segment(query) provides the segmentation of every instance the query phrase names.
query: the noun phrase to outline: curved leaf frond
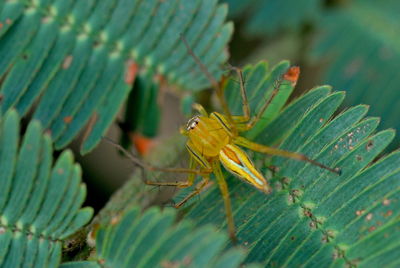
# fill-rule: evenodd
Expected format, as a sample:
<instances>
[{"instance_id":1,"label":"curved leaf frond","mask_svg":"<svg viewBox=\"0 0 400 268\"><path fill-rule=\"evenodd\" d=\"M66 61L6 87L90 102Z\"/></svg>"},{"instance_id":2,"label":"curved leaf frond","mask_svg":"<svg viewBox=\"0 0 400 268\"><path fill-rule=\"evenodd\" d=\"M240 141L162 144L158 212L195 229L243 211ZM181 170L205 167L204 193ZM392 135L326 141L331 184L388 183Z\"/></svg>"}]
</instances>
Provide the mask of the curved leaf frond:
<instances>
[{"instance_id":1,"label":"curved leaf frond","mask_svg":"<svg viewBox=\"0 0 400 268\"><path fill-rule=\"evenodd\" d=\"M260 262L270 266L284 266L291 267L301 265L308 267L336 265L340 266L351 265L370 266L374 263L398 266L398 258L392 253L400 248L398 227L400 228L398 201L400 197L400 153L397 151L383 157L377 158L394 138L394 130L375 131L380 119L365 117L368 107L364 105L355 106L334 115L344 98L343 92L331 92L330 87L321 86L313 89L284 108L255 138L258 142L269 145L279 143L279 147L286 150L300 152L330 167L340 167L343 173L339 176L306 163L274 156L266 165L266 156L249 152L264 174L268 177L274 187L273 194L266 195L243 183L231 175L225 174L228 181L238 239L250 251L246 260ZM226 229L223 201L217 186L204 193L199 200L192 200L185 216L192 219L199 225L212 223ZM245 68L247 73L255 73L263 64ZM252 81L248 79L250 96L257 87L251 86ZM268 170L269 165L274 165L275 175ZM271 77L270 70L266 69L265 77ZM230 89L226 90L229 99Z\"/></svg>"},{"instance_id":2,"label":"curved leaf frond","mask_svg":"<svg viewBox=\"0 0 400 268\"><path fill-rule=\"evenodd\" d=\"M165 209L161 212L158 208L151 208L142 213L139 207L135 207L114 218L108 224L97 231L96 238L96 262L74 262L62 264L62 268L95 267L214 267L239 267L245 256L243 250L235 248L222 253L223 247L227 240L226 234L216 232L212 226L205 226L198 228L188 221L184 221L174 224L177 212L173 209Z\"/></svg>"},{"instance_id":3,"label":"curved leaf frond","mask_svg":"<svg viewBox=\"0 0 400 268\"><path fill-rule=\"evenodd\" d=\"M10 110L0 121L0 246L0 267L57 267L61 256L61 246L62 240L76 231L89 221L92 215L92 209L88 208L80 209L86 194L86 188L81 182L81 170L79 166L73 163L73 154L69 151L63 152L52 168L52 152L51 139L48 134L44 134L40 123L34 120L29 125L20 146L18 140L20 128L19 124L20 118L14 110Z\"/></svg>"},{"instance_id":4,"label":"curved leaf frond","mask_svg":"<svg viewBox=\"0 0 400 268\"><path fill-rule=\"evenodd\" d=\"M392 1L385 1L379 2L366 0L368 1L356 1L342 9L334 10L327 14L320 24L324 26L309 53L310 59L316 64L327 63L319 80L330 84L337 88L344 88L348 93L347 104L365 103L371 105L371 112L382 117L382 127L400 127L398 120L398 101L399 97L398 88L400 80L397 74L398 64L400 60L400 24L398 19L399 7L398 2Z\"/></svg>"},{"instance_id":5,"label":"curved leaf frond","mask_svg":"<svg viewBox=\"0 0 400 268\"><path fill-rule=\"evenodd\" d=\"M82 148L84 152L91 150L97 143L115 116L119 108L128 95L136 76L153 81L158 85L163 79L189 90L197 90L205 87L210 83L189 55L179 35L184 35L190 45L211 72L217 77L221 75L220 65L228 58L225 48L233 29L232 23L225 23L227 9L226 5L217 5L217 0L195 1L174 0L170 1L146 0L65 1L61 0L52 0L28 1L17 0L0 3L0 77L3 77L0 90L3 100L2 110L6 111L14 106L20 114L25 114L34 103L36 99L40 98L33 117L41 122L45 128L49 129L57 148L61 148L68 144L89 121L90 125Z\"/></svg>"},{"instance_id":6,"label":"curved leaf frond","mask_svg":"<svg viewBox=\"0 0 400 268\"><path fill-rule=\"evenodd\" d=\"M262 35L272 35L282 30L300 30L302 25L306 22L317 21L323 8L323 1L319 0L298 1L294 0L272 0L268 1L256 0L245 1L235 0L224 0L229 6L231 16L235 18L246 18L244 28L245 34L254 37Z\"/></svg>"}]
</instances>

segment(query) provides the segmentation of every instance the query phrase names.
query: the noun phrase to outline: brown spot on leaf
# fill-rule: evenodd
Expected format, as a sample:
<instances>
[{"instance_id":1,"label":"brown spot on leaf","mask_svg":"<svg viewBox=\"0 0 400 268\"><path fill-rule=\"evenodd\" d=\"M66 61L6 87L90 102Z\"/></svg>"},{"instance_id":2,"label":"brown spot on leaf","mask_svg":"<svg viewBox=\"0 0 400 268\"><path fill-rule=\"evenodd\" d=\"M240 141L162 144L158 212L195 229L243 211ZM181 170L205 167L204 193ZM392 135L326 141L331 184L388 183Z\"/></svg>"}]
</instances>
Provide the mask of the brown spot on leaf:
<instances>
[{"instance_id":1,"label":"brown spot on leaf","mask_svg":"<svg viewBox=\"0 0 400 268\"><path fill-rule=\"evenodd\" d=\"M304 215L311 218L313 215L311 211L306 209L304 211Z\"/></svg>"},{"instance_id":2,"label":"brown spot on leaf","mask_svg":"<svg viewBox=\"0 0 400 268\"><path fill-rule=\"evenodd\" d=\"M357 216L361 216L365 211L366 210L357 210L356 213Z\"/></svg>"},{"instance_id":3,"label":"brown spot on leaf","mask_svg":"<svg viewBox=\"0 0 400 268\"><path fill-rule=\"evenodd\" d=\"M97 120L98 116L98 114L96 113L94 113L87 124L87 126L84 132L82 140L85 141L89 136L93 128L93 127Z\"/></svg>"},{"instance_id":4,"label":"brown spot on leaf","mask_svg":"<svg viewBox=\"0 0 400 268\"><path fill-rule=\"evenodd\" d=\"M387 206L390 205L391 201L388 199L384 199L383 201L383 205Z\"/></svg>"},{"instance_id":5,"label":"brown spot on leaf","mask_svg":"<svg viewBox=\"0 0 400 268\"><path fill-rule=\"evenodd\" d=\"M73 117L71 116L67 116L63 118L64 123L68 124L72 122Z\"/></svg>"},{"instance_id":6,"label":"brown spot on leaf","mask_svg":"<svg viewBox=\"0 0 400 268\"><path fill-rule=\"evenodd\" d=\"M125 78L125 83L131 85L133 84L136 78L138 71L138 66L133 60L129 59L126 64Z\"/></svg>"},{"instance_id":7,"label":"brown spot on leaf","mask_svg":"<svg viewBox=\"0 0 400 268\"><path fill-rule=\"evenodd\" d=\"M70 66L73 60L73 56L71 55L69 55L65 57L63 62L62 67L64 69L68 69Z\"/></svg>"},{"instance_id":8,"label":"brown spot on leaf","mask_svg":"<svg viewBox=\"0 0 400 268\"><path fill-rule=\"evenodd\" d=\"M390 217L393 213L393 211L392 210L388 210L384 215L384 217Z\"/></svg>"},{"instance_id":9,"label":"brown spot on leaf","mask_svg":"<svg viewBox=\"0 0 400 268\"><path fill-rule=\"evenodd\" d=\"M371 140L367 142L366 147L367 151L369 151L373 148L374 142Z\"/></svg>"},{"instance_id":10,"label":"brown spot on leaf","mask_svg":"<svg viewBox=\"0 0 400 268\"><path fill-rule=\"evenodd\" d=\"M376 227L375 226L371 226L368 230L370 232L372 232L376 230Z\"/></svg>"},{"instance_id":11,"label":"brown spot on leaf","mask_svg":"<svg viewBox=\"0 0 400 268\"><path fill-rule=\"evenodd\" d=\"M296 66L292 66L294 67L290 67L286 73L283 76L284 79L292 83L293 87L296 84L299 77L300 71L300 67Z\"/></svg>"},{"instance_id":12,"label":"brown spot on leaf","mask_svg":"<svg viewBox=\"0 0 400 268\"><path fill-rule=\"evenodd\" d=\"M373 218L373 214L372 213L369 213L368 215L367 213L366 220L369 221Z\"/></svg>"}]
</instances>

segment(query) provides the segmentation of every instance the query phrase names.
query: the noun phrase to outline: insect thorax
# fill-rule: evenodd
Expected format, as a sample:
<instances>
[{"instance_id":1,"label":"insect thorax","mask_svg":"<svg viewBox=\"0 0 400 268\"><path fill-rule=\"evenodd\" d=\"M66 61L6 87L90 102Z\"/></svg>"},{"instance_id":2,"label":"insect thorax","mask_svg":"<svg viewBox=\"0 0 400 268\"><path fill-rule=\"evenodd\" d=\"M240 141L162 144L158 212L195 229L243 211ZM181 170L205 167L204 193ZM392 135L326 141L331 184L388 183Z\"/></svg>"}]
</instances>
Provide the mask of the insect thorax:
<instances>
[{"instance_id":1,"label":"insect thorax","mask_svg":"<svg viewBox=\"0 0 400 268\"><path fill-rule=\"evenodd\" d=\"M199 153L204 156L211 157L219 156L218 155L220 151L225 145L229 143L230 137L226 130L222 127L220 123L215 119L203 116L195 116L188 121L187 126L189 141L188 143Z\"/></svg>"}]
</instances>

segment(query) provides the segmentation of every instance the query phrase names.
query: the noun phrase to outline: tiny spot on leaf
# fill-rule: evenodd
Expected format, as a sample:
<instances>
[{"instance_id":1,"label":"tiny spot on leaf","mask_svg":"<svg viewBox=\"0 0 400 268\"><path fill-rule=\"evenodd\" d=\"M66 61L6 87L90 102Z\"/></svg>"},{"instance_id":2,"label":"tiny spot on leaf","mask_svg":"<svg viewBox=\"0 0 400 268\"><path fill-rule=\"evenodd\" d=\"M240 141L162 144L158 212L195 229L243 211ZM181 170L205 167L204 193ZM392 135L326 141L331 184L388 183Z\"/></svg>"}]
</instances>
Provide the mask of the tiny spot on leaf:
<instances>
[{"instance_id":1,"label":"tiny spot on leaf","mask_svg":"<svg viewBox=\"0 0 400 268\"><path fill-rule=\"evenodd\" d=\"M367 213L366 220L369 221L373 218L373 214L372 213L369 213L368 215Z\"/></svg>"},{"instance_id":2,"label":"tiny spot on leaf","mask_svg":"<svg viewBox=\"0 0 400 268\"><path fill-rule=\"evenodd\" d=\"M66 116L66 118L65 116L63 120L64 122L64 123L68 124L72 122L73 117L71 116Z\"/></svg>"},{"instance_id":3,"label":"tiny spot on leaf","mask_svg":"<svg viewBox=\"0 0 400 268\"><path fill-rule=\"evenodd\" d=\"M131 59L129 59L126 64L125 79L125 83L131 85L133 84L136 78L138 71L138 65Z\"/></svg>"},{"instance_id":4,"label":"tiny spot on leaf","mask_svg":"<svg viewBox=\"0 0 400 268\"><path fill-rule=\"evenodd\" d=\"M393 213L393 211L392 210L388 210L384 215L384 217L390 217Z\"/></svg>"},{"instance_id":5,"label":"tiny spot on leaf","mask_svg":"<svg viewBox=\"0 0 400 268\"><path fill-rule=\"evenodd\" d=\"M357 216L361 216L365 211L366 210L357 210L356 213Z\"/></svg>"},{"instance_id":6,"label":"tiny spot on leaf","mask_svg":"<svg viewBox=\"0 0 400 268\"><path fill-rule=\"evenodd\" d=\"M68 69L70 66L73 60L73 56L71 55L69 55L65 57L63 62L62 67L64 69Z\"/></svg>"},{"instance_id":7,"label":"tiny spot on leaf","mask_svg":"<svg viewBox=\"0 0 400 268\"><path fill-rule=\"evenodd\" d=\"M366 144L366 148L368 152L373 148L374 142L371 140L367 142L369 143Z\"/></svg>"},{"instance_id":8,"label":"tiny spot on leaf","mask_svg":"<svg viewBox=\"0 0 400 268\"><path fill-rule=\"evenodd\" d=\"M64 173L64 169L60 168L57 170L58 175L59 174L63 174Z\"/></svg>"},{"instance_id":9,"label":"tiny spot on leaf","mask_svg":"<svg viewBox=\"0 0 400 268\"><path fill-rule=\"evenodd\" d=\"M306 209L304 211L304 215L311 218L313 215L311 211Z\"/></svg>"},{"instance_id":10,"label":"tiny spot on leaf","mask_svg":"<svg viewBox=\"0 0 400 268\"><path fill-rule=\"evenodd\" d=\"M290 82L294 85L296 84L299 77L300 72L300 68L297 66L292 66L294 67L290 67L286 73L283 76L284 79Z\"/></svg>"}]
</instances>

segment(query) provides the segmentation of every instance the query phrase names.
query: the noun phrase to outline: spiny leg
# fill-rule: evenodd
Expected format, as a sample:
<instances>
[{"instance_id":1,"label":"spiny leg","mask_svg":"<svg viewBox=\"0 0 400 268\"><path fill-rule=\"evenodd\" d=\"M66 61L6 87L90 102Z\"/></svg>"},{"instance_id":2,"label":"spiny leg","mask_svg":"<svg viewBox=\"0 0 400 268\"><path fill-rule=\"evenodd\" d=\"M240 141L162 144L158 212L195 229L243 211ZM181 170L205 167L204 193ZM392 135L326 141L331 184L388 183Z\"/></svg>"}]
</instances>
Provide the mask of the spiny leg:
<instances>
[{"instance_id":1,"label":"spiny leg","mask_svg":"<svg viewBox=\"0 0 400 268\"><path fill-rule=\"evenodd\" d=\"M236 242L235 227L232 211L228 188L227 184L221 170L220 165L218 161L214 161L212 164L214 174L215 174L224 202L224 203L226 214L228 229L230 237L233 242Z\"/></svg>"},{"instance_id":2,"label":"spiny leg","mask_svg":"<svg viewBox=\"0 0 400 268\"><path fill-rule=\"evenodd\" d=\"M294 66L289 68L287 72L280 77L275 83L274 88L271 94L263 105L254 117L250 119L247 123L238 125L238 130L241 131L245 131L249 130L254 127L256 123L260 120L266 110L272 102L281 88L282 85L286 85L285 82L289 82L288 86L293 87L296 85L300 72L300 68L296 66Z\"/></svg>"},{"instance_id":3,"label":"spiny leg","mask_svg":"<svg viewBox=\"0 0 400 268\"><path fill-rule=\"evenodd\" d=\"M146 181L143 182L148 185L159 186L175 186L179 188L186 188L192 186L194 182L196 175L195 173L189 173L186 181L172 182L155 182L146 180ZM194 169L195 167L196 169L197 164L191 155L190 160L190 168ZM204 176L208 176L208 175L210 172L204 174Z\"/></svg>"},{"instance_id":4,"label":"spiny leg","mask_svg":"<svg viewBox=\"0 0 400 268\"><path fill-rule=\"evenodd\" d=\"M271 155L280 156L297 160L308 162L314 165L327 170L331 172L335 173L339 175L341 174L341 172L340 168L331 168L316 161L311 159L304 155L299 153L293 152L291 152L267 146L252 142L243 137L237 137L234 142L238 145L251 149L251 150Z\"/></svg>"},{"instance_id":5,"label":"spiny leg","mask_svg":"<svg viewBox=\"0 0 400 268\"><path fill-rule=\"evenodd\" d=\"M242 100L242 106L243 116L237 117L233 116L233 121L236 122L239 120L242 121L243 119L246 123L249 119L250 121L250 108L249 104L243 76L243 73L241 69L237 67L231 66L231 69L235 71L239 77L240 89Z\"/></svg>"},{"instance_id":6,"label":"spiny leg","mask_svg":"<svg viewBox=\"0 0 400 268\"><path fill-rule=\"evenodd\" d=\"M231 130L236 134L237 134L237 130L232 118L232 115L230 111L227 103L224 97L223 90L218 82L212 75L191 48L189 44L183 35L181 35L181 39L183 42L188 52L188 53L194 60L200 68L212 85L216 92L218 98L221 104L223 110L229 122L233 129Z\"/></svg>"},{"instance_id":7,"label":"spiny leg","mask_svg":"<svg viewBox=\"0 0 400 268\"><path fill-rule=\"evenodd\" d=\"M209 186L213 184L209 180L209 176L204 176L202 181L197 184L195 190L191 192L180 201L179 203L175 204L175 208L179 208L183 205L189 200L202 192L203 190L204 189Z\"/></svg>"},{"instance_id":8,"label":"spiny leg","mask_svg":"<svg viewBox=\"0 0 400 268\"><path fill-rule=\"evenodd\" d=\"M165 168L152 166L142 162L130 152L128 151L119 144L114 141L111 139L105 136L101 137L114 146L119 150L136 165L144 169L152 171L156 171L174 173L183 173L201 175L205 175L211 173L211 169L203 168L205 169L184 168Z\"/></svg>"}]
</instances>

